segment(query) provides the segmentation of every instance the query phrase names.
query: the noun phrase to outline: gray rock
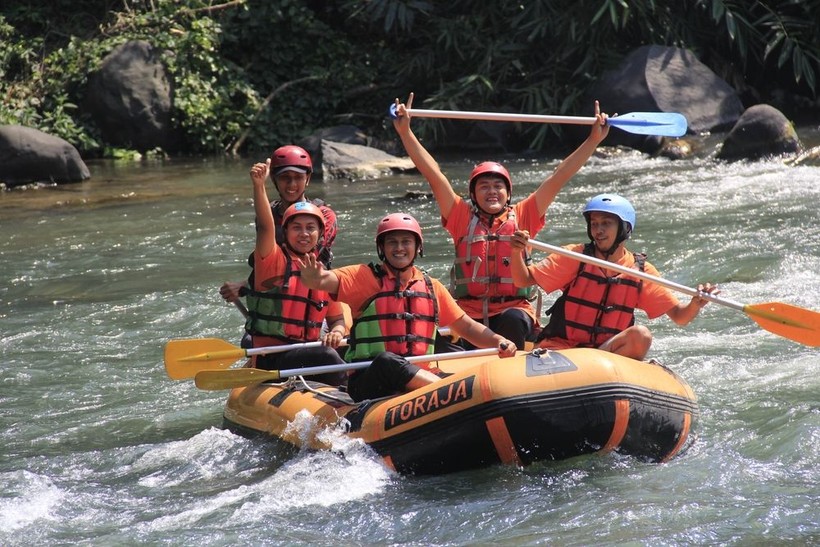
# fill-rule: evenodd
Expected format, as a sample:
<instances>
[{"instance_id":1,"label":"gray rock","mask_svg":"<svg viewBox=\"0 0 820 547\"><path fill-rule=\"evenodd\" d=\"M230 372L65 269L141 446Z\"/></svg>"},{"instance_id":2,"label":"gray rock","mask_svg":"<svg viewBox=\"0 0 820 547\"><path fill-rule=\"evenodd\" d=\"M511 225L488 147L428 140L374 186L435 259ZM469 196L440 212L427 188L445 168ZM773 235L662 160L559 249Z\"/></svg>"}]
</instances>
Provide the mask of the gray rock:
<instances>
[{"instance_id":1,"label":"gray rock","mask_svg":"<svg viewBox=\"0 0 820 547\"><path fill-rule=\"evenodd\" d=\"M700 133L730 127L740 116L743 111L743 106L735 91L723 80L697 59L693 53L681 48L652 45L640 47L629 54L615 70L606 72L591 89L591 99L599 99L603 111L610 114L636 112L677 112L686 116L690 133ZM661 144L661 139L630 134L614 128L610 133L605 144L612 145L625 145L644 150L657 149Z\"/></svg>"},{"instance_id":2,"label":"gray rock","mask_svg":"<svg viewBox=\"0 0 820 547\"><path fill-rule=\"evenodd\" d=\"M770 105L760 104L751 107L744 112L724 141L717 155L718 159L730 160L751 159L751 160L797 153L802 150L802 145L790 121L778 110Z\"/></svg>"},{"instance_id":3,"label":"gray rock","mask_svg":"<svg viewBox=\"0 0 820 547\"><path fill-rule=\"evenodd\" d=\"M39 182L63 183L80 182L91 177L89 170L75 147L61 138L47 134L36 129L17 125L0 126L0 182L10 187Z\"/></svg>"},{"instance_id":4,"label":"gray rock","mask_svg":"<svg viewBox=\"0 0 820 547\"><path fill-rule=\"evenodd\" d=\"M85 107L99 128L105 142L112 145L137 150L142 152L159 147L168 150L172 148L173 139L171 122L172 92L171 81L157 51L146 41L128 41L106 56L100 69L89 77Z\"/></svg>"},{"instance_id":5,"label":"gray rock","mask_svg":"<svg viewBox=\"0 0 820 547\"><path fill-rule=\"evenodd\" d=\"M367 135L358 127L351 125L341 125L323 128L296 143L305 149L310 154L314 167L314 172L316 176L322 176L323 172L323 165L322 142L326 140L339 143L354 144L365 146L369 144Z\"/></svg>"},{"instance_id":6,"label":"gray rock","mask_svg":"<svg viewBox=\"0 0 820 547\"><path fill-rule=\"evenodd\" d=\"M350 180L376 178L392 173L413 171L415 167L411 159L397 157L380 150L366 146L323 140L321 144L322 156L322 171L324 180L339 179L346 179Z\"/></svg>"}]
</instances>

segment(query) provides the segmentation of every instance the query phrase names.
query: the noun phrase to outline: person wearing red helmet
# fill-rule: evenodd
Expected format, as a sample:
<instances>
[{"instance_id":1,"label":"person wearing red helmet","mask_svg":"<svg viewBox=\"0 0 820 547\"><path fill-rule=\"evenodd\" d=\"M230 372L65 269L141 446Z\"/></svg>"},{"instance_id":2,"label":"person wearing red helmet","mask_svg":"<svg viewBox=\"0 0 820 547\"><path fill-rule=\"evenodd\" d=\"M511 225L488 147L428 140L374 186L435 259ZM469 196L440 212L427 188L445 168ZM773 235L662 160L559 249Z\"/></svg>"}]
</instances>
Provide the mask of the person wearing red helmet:
<instances>
[{"instance_id":1,"label":"person wearing red helmet","mask_svg":"<svg viewBox=\"0 0 820 547\"><path fill-rule=\"evenodd\" d=\"M473 318L515 342L521 350L537 322L536 312L531 303L531 290L515 287L510 273L511 237L516 230L524 229L535 235L543 228L547 209L563 186L583 165L608 134L607 115L600 112L599 103L595 102L596 122L592 127L589 137L548 176L534 192L516 204L511 204L512 182L508 169L496 162L482 162L473 169L469 181L469 203L455 192L451 184L429 152L422 145L410 128L413 96L411 92L406 105L396 100L394 126L409 156L430 185L440 210L443 225L454 240L456 257L452 268L450 289L463 309ZM470 344L461 344L469 350Z\"/></svg>"},{"instance_id":2,"label":"person wearing red helmet","mask_svg":"<svg viewBox=\"0 0 820 547\"><path fill-rule=\"evenodd\" d=\"M327 292L309 288L302 282L297 258L307 255L317 257L324 233L325 218L318 206L306 201L296 201L283 212L281 230L284 236L283 244L277 243L275 222L265 186L272 161L253 165L251 170L254 192L254 204L257 217L257 231L254 252L254 274L253 285L247 292L248 314L245 330L251 335L254 347L310 342L322 339L322 347L299 348L284 352L252 357L251 366L268 370L281 369L296 362L303 366L345 363L336 350L347 331L342 306L331 302ZM345 381L344 373L316 375L316 381L337 385ZM329 330L323 336L320 332L326 319Z\"/></svg>"},{"instance_id":3,"label":"person wearing red helmet","mask_svg":"<svg viewBox=\"0 0 820 547\"><path fill-rule=\"evenodd\" d=\"M307 287L328 292L337 300L349 304L353 319L345 360L352 362L373 360L369 367L353 372L348 380L348 393L356 401L392 395L416 389L441 379L429 369L410 363L404 357L433 353L438 326L449 326L453 332L478 347L497 347L501 358L515 355L515 344L472 319L460 308L444 286L414 265L416 258L422 255L424 242L421 229L415 218L405 213L394 213L384 217L378 223L375 241L380 264L359 264L326 271L314 255L308 254L302 258L301 279Z\"/></svg>"},{"instance_id":4,"label":"person wearing red helmet","mask_svg":"<svg viewBox=\"0 0 820 547\"><path fill-rule=\"evenodd\" d=\"M515 284L520 287L537 285L548 293L559 289L563 291L549 311L550 320L536 342L539 347L556 350L577 347L593 347L639 360L643 360L650 348L652 335L647 327L635 324L634 309L642 309L651 320L665 314L681 327L692 321L709 301L696 296L683 305L670 290L658 284L648 283L558 254L552 254L536 264L527 266L524 257L530 235L527 231L518 231L513 236L512 245L514 250L512 272ZM645 254L629 252L623 243L630 238L636 224L635 210L628 200L618 194L602 194L592 198L583 210L590 242L586 244L568 245L567 249L660 277L657 269L647 261ZM698 286L699 291L716 295L720 293L716 285L707 283Z\"/></svg>"},{"instance_id":5,"label":"person wearing red helmet","mask_svg":"<svg viewBox=\"0 0 820 547\"><path fill-rule=\"evenodd\" d=\"M284 244L284 232L281 228L283 214L288 207L295 203L308 201L305 194L313 169L312 159L306 150L301 147L293 145L285 145L274 150L267 161L268 171L279 195L279 200L271 201L270 205L274 219L276 241L280 245ZM319 208L324 218L324 232L319 249L319 258L330 269L333 256L331 249L337 233L336 213L320 199L310 201ZM239 301L253 285L253 270L245 282L224 282L219 291L224 300L228 302ZM253 269L254 264L253 254L247 258L249 266ZM258 163L251 167L251 171L260 168L267 163ZM243 341L243 348L251 343L246 337Z\"/></svg>"},{"instance_id":6,"label":"person wearing red helmet","mask_svg":"<svg viewBox=\"0 0 820 547\"><path fill-rule=\"evenodd\" d=\"M292 145L286 145L278 148L271 153L270 175L281 199L271 202L276 226L280 226L282 222L282 215L287 208L295 202L308 201L305 194L313 169L312 159L306 150L298 146ZM319 252L320 259L329 269L332 261L331 248L337 233L336 213L321 200L315 199L311 202L319 207L325 219L325 232ZM277 241L281 244L283 239L281 233L277 230Z\"/></svg>"}]
</instances>

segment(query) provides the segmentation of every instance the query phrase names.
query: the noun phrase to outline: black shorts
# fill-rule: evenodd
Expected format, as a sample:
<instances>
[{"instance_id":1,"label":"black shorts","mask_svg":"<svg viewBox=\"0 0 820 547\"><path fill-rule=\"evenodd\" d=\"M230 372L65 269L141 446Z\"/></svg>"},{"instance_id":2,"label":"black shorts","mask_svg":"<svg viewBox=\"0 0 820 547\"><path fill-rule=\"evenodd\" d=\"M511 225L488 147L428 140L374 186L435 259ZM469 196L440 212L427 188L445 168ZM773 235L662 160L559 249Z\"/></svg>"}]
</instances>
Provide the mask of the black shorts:
<instances>
[{"instance_id":1,"label":"black shorts","mask_svg":"<svg viewBox=\"0 0 820 547\"><path fill-rule=\"evenodd\" d=\"M299 348L284 352L256 356L256 367L265 370L276 370L291 369L323 365L344 364L345 362L335 349L327 346ZM336 386L343 385L347 379L346 371L313 375L305 375L305 379Z\"/></svg>"},{"instance_id":2,"label":"black shorts","mask_svg":"<svg viewBox=\"0 0 820 547\"><path fill-rule=\"evenodd\" d=\"M382 352L374 358L369 367L357 371L348 378L348 393L354 401L360 401L394 395L405 391L405 387L418 372L420 368L399 355L389 352Z\"/></svg>"}]
</instances>

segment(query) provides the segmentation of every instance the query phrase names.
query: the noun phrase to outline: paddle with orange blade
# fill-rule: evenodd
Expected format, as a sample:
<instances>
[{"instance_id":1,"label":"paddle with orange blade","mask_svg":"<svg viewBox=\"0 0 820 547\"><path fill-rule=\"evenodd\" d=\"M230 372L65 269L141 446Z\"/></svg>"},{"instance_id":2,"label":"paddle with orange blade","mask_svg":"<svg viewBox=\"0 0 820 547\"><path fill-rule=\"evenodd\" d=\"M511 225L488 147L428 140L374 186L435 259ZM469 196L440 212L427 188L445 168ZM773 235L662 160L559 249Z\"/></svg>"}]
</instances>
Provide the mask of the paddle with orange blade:
<instances>
[{"instance_id":1,"label":"paddle with orange blade","mask_svg":"<svg viewBox=\"0 0 820 547\"><path fill-rule=\"evenodd\" d=\"M764 329L785 338L813 347L820 347L820 313L788 304L777 302L771 302L759 304L744 304L710 294L640 271L560 247L529 239L528 244L537 249L558 254L647 281L661 285L674 290L743 312Z\"/></svg>"},{"instance_id":2,"label":"paddle with orange blade","mask_svg":"<svg viewBox=\"0 0 820 547\"><path fill-rule=\"evenodd\" d=\"M222 369L228 368L238 360L256 355L262 355L285 352L295 349L318 347L322 345L321 341L298 343L246 349L217 338L200 338L198 339L178 339L170 340L166 345L164 351L164 361L167 375L172 379L177 380L194 378L198 372L205 370ZM437 334L445 336L450 334L450 328L440 328ZM341 344L347 346L347 338Z\"/></svg>"},{"instance_id":3,"label":"paddle with orange blade","mask_svg":"<svg viewBox=\"0 0 820 547\"><path fill-rule=\"evenodd\" d=\"M239 360L256 355L263 355L284 352L301 348L321 347L322 342L318 341L245 349L218 338L201 338L197 339L177 339L171 340L165 345L164 358L166 372L171 379L178 380L194 378L199 371L206 370L227 368ZM347 344L345 339L342 344Z\"/></svg>"}]
</instances>

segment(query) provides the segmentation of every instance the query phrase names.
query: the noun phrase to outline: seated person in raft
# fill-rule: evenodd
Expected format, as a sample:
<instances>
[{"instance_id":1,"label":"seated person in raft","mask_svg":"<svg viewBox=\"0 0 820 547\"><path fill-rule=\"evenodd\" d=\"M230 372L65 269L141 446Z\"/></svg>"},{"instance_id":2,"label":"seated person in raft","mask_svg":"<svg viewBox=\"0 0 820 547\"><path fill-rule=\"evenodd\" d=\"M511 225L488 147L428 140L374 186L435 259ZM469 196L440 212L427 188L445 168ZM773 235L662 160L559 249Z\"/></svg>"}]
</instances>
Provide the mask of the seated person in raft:
<instances>
[{"instance_id":1,"label":"seated person in raft","mask_svg":"<svg viewBox=\"0 0 820 547\"><path fill-rule=\"evenodd\" d=\"M272 201L270 205L274 220L276 243L282 246L285 242L282 226L285 211L295 203L308 201L317 206L323 215L324 232L319 239L318 256L325 266L330 269L332 258L332 246L337 233L336 213L320 199L309 200L305 195L313 170L312 160L306 149L293 145L285 145L274 150L270 156L269 175L279 196L278 200ZM219 289L220 294L225 301L240 304L241 300L254 285L254 259L252 253L247 259L252 271L245 282L225 282ZM247 331L242 340L242 348L254 347Z\"/></svg>"},{"instance_id":2,"label":"seated person in raft","mask_svg":"<svg viewBox=\"0 0 820 547\"><path fill-rule=\"evenodd\" d=\"M286 352L253 356L252 366L269 370L298 366L302 367L345 363L336 350L347 331L342 306L338 303L331 303L327 292L309 287L301 281L298 257L309 255L318 260L322 237L325 232L325 218L318 206L306 201L295 202L284 211L282 223L283 243L277 244L275 222L266 192L265 181L269 172L271 160L257 164L251 168L257 224L256 244L253 255L254 263L253 287L247 294L248 309L247 332L251 334L254 348L323 340L321 347L297 348ZM346 374L337 372L313 376L314 380L338 386L346 380ZM325 319L329 328L328 333L320 334Z\"/></svg>"},{"instance_id":3,"label":"seated person in raft","mask_svg":"<svg viewBox=\"0 0 820 547\"><path fill-rule=\"evenodd\" d=\"M521 288L536 284L548 293L560 289L564 291L547 313L552 316L536 342L537 347L557 350L575 347L594 347L642 361L648 353L653 336L647 327L634 324L634 309L643 309L651 320L665 314L679 326L685 326L695 318L709 300L694 296L688 304L682 304L670 290L660 285L620 274L558 254L551 254L539 263L527 266L524 257L530 237L528 231L517 231L513 237L512 275L515 284ZM591 199L583 210L590 243L566 246L570 250L659 277L659 273L643 254L629 252L624 243L634 230L636 219L635 210L629 201L617 194L601 194ZM715 295L721 293L715 284L698 284L697 291Z\"/></svg>"},{"instance_id":4,"label":"seated person in raft","mask_svg":"<svg viewBox=\"0 0 820 547\"><path fill-rule=\"evenodd\" d=\"M394 213L384 217L378 223L375 241L380 264L359 264L326 271L313 253L301 256L301 280L309 288L325 291L334 298L349 305L353 318L346 360L350 362L373 360L369 367L353 372L348 380L348 393L356 401L393 395L417 389L441 379L424 365L418 366L407 361L404 357L432 354L438 326L449 326L454 333L480 348L497 347L499 357L515 356L516 345L469 317L458 305L444 286L414 265L415 259L423 254L423 236L418 222L410 214Z\"/></svg>"}]
</instances>

